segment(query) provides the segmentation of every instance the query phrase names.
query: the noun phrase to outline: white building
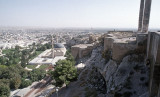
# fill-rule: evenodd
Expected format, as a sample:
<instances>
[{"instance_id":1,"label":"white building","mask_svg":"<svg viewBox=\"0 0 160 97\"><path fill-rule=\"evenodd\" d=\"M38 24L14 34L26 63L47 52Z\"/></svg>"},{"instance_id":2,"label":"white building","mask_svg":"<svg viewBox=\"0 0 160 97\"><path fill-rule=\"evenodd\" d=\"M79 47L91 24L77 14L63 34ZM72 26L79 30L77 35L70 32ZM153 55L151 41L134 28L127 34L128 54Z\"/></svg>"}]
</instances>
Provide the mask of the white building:
<instances>
[{"instance_id":1,"label":"white building","mask_svg":"<svg viewBox=\"0 0 160 97\"><path fill-rule=\"evenodd\" d=\"M60 43L56 43L55 45L54 43L54 48L52 49L48 49L43 52L37 57L30 61L29 64L50 64L55 65L55 64L58 60L62 60L66 58L65 56L64 58L65 52L66 54L66 49L64 45Z\"/></svg>"}]
</instances>

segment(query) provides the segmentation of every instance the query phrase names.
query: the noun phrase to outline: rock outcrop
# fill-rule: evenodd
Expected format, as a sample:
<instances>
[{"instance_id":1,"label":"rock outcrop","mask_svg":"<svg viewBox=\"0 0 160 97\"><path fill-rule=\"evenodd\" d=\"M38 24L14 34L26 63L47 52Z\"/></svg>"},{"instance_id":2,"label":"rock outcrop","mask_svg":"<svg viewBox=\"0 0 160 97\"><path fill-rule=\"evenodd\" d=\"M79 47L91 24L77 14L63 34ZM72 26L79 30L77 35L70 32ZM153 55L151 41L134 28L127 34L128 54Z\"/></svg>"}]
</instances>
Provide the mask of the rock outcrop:
<instances>
[{"instance_id":1,"label":"rock outcrop","mask_svg":"<svg viewBox=\"0 0 160 97\"><path fill-rule=\"evenodd\" d=\"M127 56L123 58L122 62L119 65L116 61L110 60L106 63L104 57L103 59L101 53L103 49L102 48L104 47L99 47L95 49L94 49L92 53L92 55L94 54L90 60L89 61L87 67L84 72L82 71L84 74L89 68L92 70L99 72L103 77L105 81L106 89L106 94L105 92L106 97L143 97L143 95L147 95L146 97L149 95L145 94L143 93L147 93L148 87L148 79L149 81L148 73L148 69L143 61L144 58L143 55L138 55L132 54ZM90 75L83 75L86 76L90 77ZM88 78L90 79L94 78L92 74L92 78ZM93 68L94 66L94 70ZM82 75L81 77L83 77Z\"/></svg>"}]
</instances>

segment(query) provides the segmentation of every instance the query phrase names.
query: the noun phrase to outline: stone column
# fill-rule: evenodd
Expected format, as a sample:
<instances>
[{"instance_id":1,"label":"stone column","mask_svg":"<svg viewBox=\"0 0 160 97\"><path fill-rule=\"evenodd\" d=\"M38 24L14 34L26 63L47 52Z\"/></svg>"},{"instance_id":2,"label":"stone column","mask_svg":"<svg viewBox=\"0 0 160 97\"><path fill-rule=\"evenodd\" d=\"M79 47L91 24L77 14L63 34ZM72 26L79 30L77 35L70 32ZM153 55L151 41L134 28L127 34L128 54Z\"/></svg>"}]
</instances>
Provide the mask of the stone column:
<instances>
[{"instance_id":1,"label":"stone column","mask_svg":"<svg viewBox=\"0 0 160 97\"><path fill-rule=\"evenodd\" d=\"M138 32L142 32L143 22L143 18L144 8L145 0L141 0L140 8L139 15L139 21L138 28Z\"/></svg>"},{"instance_id":2,"label":"stone column","mask_svg":"<svg viewBox=\"0 0 160 97\"><path fill-rule=\"evenodd\" d=\"M143 28L142 32L147 33L148 32L149 22L150 17L151 5L151 1L153 0L145 0L145 4L143 18Z\"/></svg>"}]
</instances>

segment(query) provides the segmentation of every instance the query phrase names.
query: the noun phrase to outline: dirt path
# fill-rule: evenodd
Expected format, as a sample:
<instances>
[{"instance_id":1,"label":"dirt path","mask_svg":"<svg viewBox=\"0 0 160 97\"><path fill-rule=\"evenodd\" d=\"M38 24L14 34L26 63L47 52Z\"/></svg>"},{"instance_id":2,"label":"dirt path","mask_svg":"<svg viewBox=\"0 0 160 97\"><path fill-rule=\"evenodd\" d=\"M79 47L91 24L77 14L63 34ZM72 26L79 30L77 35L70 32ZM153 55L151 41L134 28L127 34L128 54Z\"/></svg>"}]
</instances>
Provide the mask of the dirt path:
<instances>
[{"instance_id":1,"label":"dirt path","mask_svg":"<svg viewBox=\"0 0 160 97\"><path fill-rule=\"evenodd\" d=\"M46 77L34 86L32 88L24 97L33 97L40 92L45 89L46 86L51 82L51 78L48 76Z\"/></svg>"},{"instance_id":2,"label":"dirt path","mask_svg":"<svg viewBox=\"0 0 160 97\"><path fill-rule=\"evenodd\" d=\"M77 96L81 97L85 97L81 95L85 94L83 93L84 87L80 87L77 81L75 82L70 83L70 84L67 89L66 87L65 87L60 90L59 89L58 96L59 97L79 97ZM57 95L55 91L50 97L57 97Z\"/></svg>"}]
</instances>

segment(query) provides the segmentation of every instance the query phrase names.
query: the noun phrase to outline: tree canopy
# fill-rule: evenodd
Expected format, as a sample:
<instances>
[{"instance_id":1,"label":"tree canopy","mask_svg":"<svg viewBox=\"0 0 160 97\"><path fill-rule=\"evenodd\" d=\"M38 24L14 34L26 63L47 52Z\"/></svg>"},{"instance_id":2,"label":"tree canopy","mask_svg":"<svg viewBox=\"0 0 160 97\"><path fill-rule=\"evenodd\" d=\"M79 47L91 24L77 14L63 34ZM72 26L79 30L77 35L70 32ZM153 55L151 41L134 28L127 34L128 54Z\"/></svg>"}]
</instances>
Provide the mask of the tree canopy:
<instances>
[{"instance_id":1,"label":"tree canopy","mask_svg":"<svg viewBox=\"0 0 160 97\"><path fill-rule=\"evenodd\" d=\"M74 81L77 77L77 71L75 67L74 66L71 61L67 60L61 60L57 62L57 66L55 67L55 71L53 71L52 76L53 74L53 78L54 78L56 82L55 85L58 86L62 86L64 84L68 85L70 82L70 81Z\"/></svg>"},{"instance_id":2,"label":"tree canopy","mask_svg":"<svg viewBox=\"0 0 160 97\"><path fill-rule=\"evenodd\" d=\"M10 89L9 86L8 86L4 84L0 83L0 97L9 97L10 93Z\"/></svg>"},{"instance_id":3,"label":"tree canopy","mask_svg":"<svg viewBox=\"0 0 160 97\"><path fill-rule=\"evenodd\" d=\"M55 81L55 85L57 86L61 86L60 87L64 84L67 85L72 81L73 81L77 79L77 70L74 65L75 65L75 63L74 59L72 55L68 53L66 56L67 57L66 60L59 60L56 64L55 70L52 72L51 73L52 76Z\"/></svg>"}]
</instances>

